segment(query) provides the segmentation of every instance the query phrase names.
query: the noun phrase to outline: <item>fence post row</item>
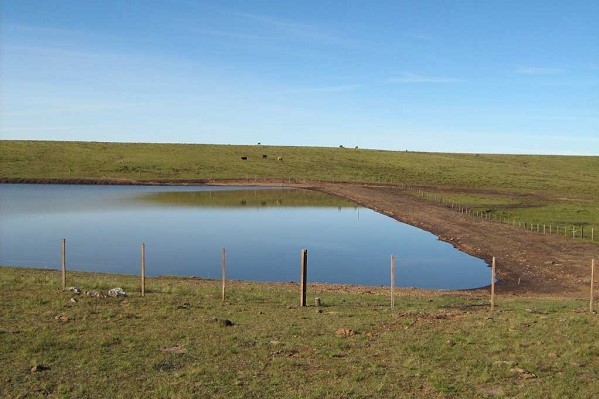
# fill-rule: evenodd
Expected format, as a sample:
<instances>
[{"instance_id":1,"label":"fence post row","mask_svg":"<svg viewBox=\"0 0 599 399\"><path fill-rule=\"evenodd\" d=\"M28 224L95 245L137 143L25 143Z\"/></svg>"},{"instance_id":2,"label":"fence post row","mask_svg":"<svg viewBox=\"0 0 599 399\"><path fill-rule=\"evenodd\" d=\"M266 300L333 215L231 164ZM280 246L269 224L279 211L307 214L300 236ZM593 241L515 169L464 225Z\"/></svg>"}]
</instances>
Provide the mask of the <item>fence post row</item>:
<instances>
[{"instance_id":1,"label":"fence post row","mask_svg":"<svg viewBox=\"0 0 599 399\"><path fill-rule=\"evenodd\" d=\"M509 223L509 219L484 212L474 211L441 197L429 193L419 189L417 190L408 186L402 185L402 188L416 192L423 197L431 198L435 201L447 204L451 209L456 208L461 213L469 214L489 220L496 220ZM531 232L535 230L534 223L530 223L524 222L524 229L530 228ZM584 226L580 226L580 238L584 240ZM576 226L572 226L572 237L576 239ZM591 228L590 240L594 242L594 228ZM549 235L553 234L553 230L552 225L549 225ZM559 225L556 225L555 234L559 236ZM547 234L546 225L543 223L543 234ZM540 223L537 222L536 231L540 233ZM567 236L567 226L564 226L564 236ZM518 220L518 226L522 228L522 222ZM512 225L516 224L516 220L512 220Z\"/></svg>"}]
</instances>

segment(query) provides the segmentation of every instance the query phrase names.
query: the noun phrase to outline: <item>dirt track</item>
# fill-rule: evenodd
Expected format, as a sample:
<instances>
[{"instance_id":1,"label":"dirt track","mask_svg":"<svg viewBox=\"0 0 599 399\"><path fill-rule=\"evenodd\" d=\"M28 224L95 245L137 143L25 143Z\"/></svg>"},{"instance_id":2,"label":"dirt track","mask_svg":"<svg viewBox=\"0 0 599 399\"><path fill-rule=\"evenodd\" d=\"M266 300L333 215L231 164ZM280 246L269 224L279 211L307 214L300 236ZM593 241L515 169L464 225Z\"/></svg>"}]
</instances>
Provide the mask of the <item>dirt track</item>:
<instances>
[{"instance_id":1,"label":"dirt track","mask_svg":"<svg viewBox=\"0 0 599 399\"><path fill-rule=\"evenodd\" d=\"M349 184L322 184L311 188L343 197L400 221L434 233L442 240L450 243L462 251L485 260L490 264L492 257L496 257L497 274L500 281L496 288L498 293L537 296L548 296L588 298L590 279L590 264L592 258L599 259L599 246L579 240L556 235L541 234L503 223L479 218L458 212L441 204L418 198L398 188L385 186L368 186Z\"/></svg>"}]
</instances>

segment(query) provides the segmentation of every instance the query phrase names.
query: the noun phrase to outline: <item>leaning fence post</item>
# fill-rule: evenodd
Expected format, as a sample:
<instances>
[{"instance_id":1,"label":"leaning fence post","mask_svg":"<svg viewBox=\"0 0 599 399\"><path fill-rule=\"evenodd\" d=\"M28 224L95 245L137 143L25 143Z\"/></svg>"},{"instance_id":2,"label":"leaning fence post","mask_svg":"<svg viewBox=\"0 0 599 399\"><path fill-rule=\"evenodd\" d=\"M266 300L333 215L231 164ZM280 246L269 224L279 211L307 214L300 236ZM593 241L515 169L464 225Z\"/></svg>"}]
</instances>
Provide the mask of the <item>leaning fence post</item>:
<instances>
[{"instance_id":1,"label":"leaning fence post","mask_svg":"<svg viewBox=\"0 0 599 399\"><path fill-rule=\"evenodd\" d=\"M62 238L61 257L61 263L62 283L62 291L66 290L66 239Z\"/></svg>"},{"instance_id":2,"label":"leaning fence post","mask_svg":"<svg viewBox=\"0 0 599 399\"><path fill-rule=\"evenodd\" d=\"M141 280L141 296L144 297L145 295L145 243L141 242L141 274L140 276Z\"/></svg>"},{"instance_id":3,"label":"leaning fence post","mask_svg":"<svg viewBox=\"0 0 599 399\"><path fill-rule=\"evenodd\" d=\"M395 262L395 257L392 253L391 258L391 270L390 268L391 276L390 292L391 294L391 308L393 311L394 307L394 296L395 276L395 269L396 271Z\"/></svg>"},{"instance_id":4,"label":"leaning fence post","mask_svg":"<svg viewBox=\"0 0 599 399\"><path fill-rule=\"evenodd\" d=\"M591 275L590 294L590 311L592 314L593 310L593 306L594 288L594 277L595 261L596 260L592 259L591 266Z\"/></svg>"},{"instance_id":5,"label":"leaning fence post","mask_svg":"<svg viewBox=\"0 0 599 399\"><path fill-rule=\"evenodd\" d=\"M495 282L496 262L495 257L493 257L492 260L491 284L491 308L492 312L494 310L495 302Z\"/></svg>"},{"instance_id":6,"label":"leaning fence post","mask_svg":"<svg viewBox=\"0 0 599 399\"><path fill-rule=\"evenodd\" d=\"M302 249L301 254L301 277L300 288L301 288L300 305L302 307L306 306L306 294L307 272L307 249Z\"/></svg>"},{"instance_id":7,"label":"leaning fence post","mask_svg":"<svg viewBox=\"0 0 599 399\"><path fill-rule=\"evenodd\" d=\"M225 300L226 279L226 252L225 248L221 248L221 268L222 296L222 302L226 301Z\"/></svg>"}]
</instances>

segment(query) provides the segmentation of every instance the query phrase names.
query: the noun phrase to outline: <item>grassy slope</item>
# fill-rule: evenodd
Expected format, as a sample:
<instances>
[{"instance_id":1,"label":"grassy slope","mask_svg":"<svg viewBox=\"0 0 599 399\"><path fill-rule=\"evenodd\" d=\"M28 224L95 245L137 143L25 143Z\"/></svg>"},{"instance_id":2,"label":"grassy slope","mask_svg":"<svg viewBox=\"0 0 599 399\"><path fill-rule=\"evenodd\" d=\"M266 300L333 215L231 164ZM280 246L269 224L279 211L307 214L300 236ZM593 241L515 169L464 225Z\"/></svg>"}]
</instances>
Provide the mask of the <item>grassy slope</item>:
<instances>
[{"instance_id":1,"label":"grassy slope","mask_svg":"<svg viewBox=\"0 0 599 399\"><path fill-rule=\"evenodd\" d=\"M277 178L309 179L335 181L400 183L425 187L431 192L440 190L448 199L457 190L472 190L466 195L460 192L459 197L464 205L501 212L503 216L544 223L584 224L599 225L599 157L422 153L332 148L208 145L10 141L0 141L0 178L126 178L146 180L192 179ZM249 156L249 161L242 161L240 156ZM283 162L276 161L279 156L284 158ZM269 155L265 161L262 154Z\"/></svg>"},{"instance_id":2,"label":"grassy slope","mask_svg":"<svg viewBox=\"0 0 599 399\"><path fill-rule=\"evenodd\" d=\"M233 282L226 304L220 302L218 282L183 279L149 279L147 286L149 292L144 299L135 294L138 281L135 277L76 273L69 274L70 283L87 290L121 286L132 295L126 300L109 298L99 299L59 292L59 272L0 267L0 365L0 397L219 397L386 398L412 397L427 398L454 397L590 398L599 391L599 349L596 342L599 319L586 310L586 303L577 301L499 298L496 312L489 312L487 297L474 293L442 293L432 296L404 295L397 299L395 313L388 308L388 297L362 291L358 293L309 291L309 304L317 294L325 304L320 314L315 307L297 308L298 293L287 286ZM353 337L337 337L335 333L341 327L359 332ZM223 327L212 318L228 318L236 324L232 327ZM187 353L175 354L162 349L182 346ZM50 368L44 372L29 371L36 363ZM77 303L68 303L71 297L77 298Z\"/></svg>"}]
</instances>

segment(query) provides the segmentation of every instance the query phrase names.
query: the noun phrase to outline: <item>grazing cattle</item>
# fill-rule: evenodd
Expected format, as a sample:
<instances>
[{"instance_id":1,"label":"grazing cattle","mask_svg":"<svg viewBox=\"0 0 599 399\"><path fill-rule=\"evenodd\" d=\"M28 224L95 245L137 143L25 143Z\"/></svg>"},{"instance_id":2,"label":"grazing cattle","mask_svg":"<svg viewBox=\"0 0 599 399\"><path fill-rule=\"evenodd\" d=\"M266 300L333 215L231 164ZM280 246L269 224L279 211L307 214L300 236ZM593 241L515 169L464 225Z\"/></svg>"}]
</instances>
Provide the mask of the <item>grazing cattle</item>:
<instances>
[{"instance_id":1,"label":"grazing cattle","mask_svg":"<svg viewBox=\"0 0 599 399\"><path fill-rule=\"evenodd\" d=\"M283 156L282 158L281 156L276 159L279 161L283 161Z\"/></svg>"},{"instance_id":2,"label":"grazing cattle","mask_svg":"<svg viewBox=\"0 0 599 399\"><path fill-rule=\"evenodd\" d=\"M267 155L265 154L263 154L262 157L262 159L267 159Z\"/></svg>"},{"instance_id":3,"label":"grazing cattle","mask_svg":"<svg viewBox=\"0 0 599 399\"><path fill-rule=\"evenodd\" d=\"M248 160L248 157L247 156L243 156L242 155L241 160L246 161Z\"/></svg>"}]
</instances>

